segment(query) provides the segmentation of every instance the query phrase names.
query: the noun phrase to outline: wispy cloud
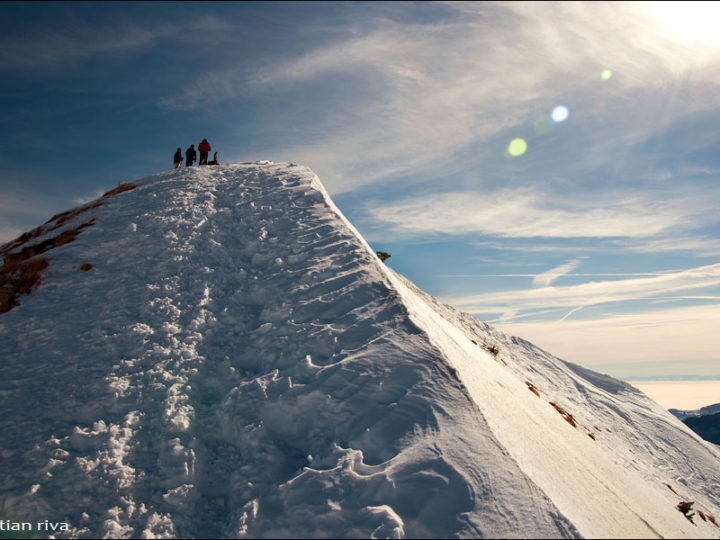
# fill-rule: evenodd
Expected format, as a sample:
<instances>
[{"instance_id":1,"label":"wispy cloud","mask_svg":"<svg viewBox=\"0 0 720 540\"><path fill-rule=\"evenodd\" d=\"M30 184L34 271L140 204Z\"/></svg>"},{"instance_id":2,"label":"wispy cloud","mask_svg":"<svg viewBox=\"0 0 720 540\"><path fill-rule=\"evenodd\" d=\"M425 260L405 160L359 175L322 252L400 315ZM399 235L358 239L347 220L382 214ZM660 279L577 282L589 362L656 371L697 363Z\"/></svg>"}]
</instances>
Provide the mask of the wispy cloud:
<instances>
[{"instance_id":1,"label":"wispy cloud","mask_svg":"<svg viewBox=\"0 0 720 540\"><path fill-rule=\"evenodd\" d=\"M93 193L85 195L78 196L72 199L74 203L78 205L83 205L87 203L95 200L101 197L107 190L103 189L97 189Z\"/></svg>"},{"instance_id":2,"label":"wispy cloud","mask_svg":"<svg viewBox=\"0 0 720 540\"><path fill-rule=\"evenodd\" d=\"M561 277L568 274L580 265L582 259L574 259L565 264L559 266L537 275L533 279L533 286L548 286Z\"/></svg>"},{"instance_id":3,"label":"wispy cloud","mask_svg":"<svg viewBox=\"0 0 720 540\"><path fill-rule=\"evenodd\" d=\"M248 80L244 70L237 68L232 69L205 69L201 75L196 77L178 93L163 96L158 102L161 107L176 110L192 110L210 104L218 103L236 97L241 93L248 93Z\"/></svg>"},{"instance_id":4,"label":"wispy cloud","mask_svg":"<svg viewBox=\"0 0 720 540\"><path fill-rule=\"evenodd\" d=\"M397 172L422 170L439 161L447 165L454 152L474 144L482 144L511 127L522 125L563 98L575 102L577 95L592 106L600 124L591 127L597 134L582 161L603 166L623 155L624 150L644 138L675 115L711 106L707 100L686 100L678 111L664 103L657 104L665 109L634 108L632 119L615 118L613 123L603 122L621 94L625 103L628 99L628 90L642 88L642 94L666 87L678 75L701 64L700 55L667 40L642 13L618 4L598 6L573 3L553 5L554 15L549 17L545 6L527 3L469 7L467 11L485 19L485 25L469 16L453 24L396 27L334 48L320 49L291 65L278 67L260 77L265 82L312 78L328 72L340 72L358 64L382 74L388 85L382 91L382 105L364 111L365 121L356 122L357 131L332 132L333 144L301 149L313 163L328 164L342 181L349 157L359 154L367 162L393 164L394 168L363 171L349 185L333 180L333 191L342 191ZM618 73L612 85L602 86L598 74L609 66ZM608 28L613 28L612 39L608 39ZM705 77L712 78L710 69Z\"/></svg>"},{"instance_id":5,"label":"wispy cloud","mask_svg":"<svg viewBox=\"0 0 720 540\"><path fill-rule=\"evenodd\" d=\"M277 151L311 165L323 177L334 195L390 176L432 168L440 163L449 168L456 151L483 143L507 129L531 121L534 116L563 99L584 103L587 113L603 119L608 110L628 103L628 89L642 90L632 101L643 99L642 95L666 88L668 82L711 61L712 55L700 54L667 38L647 13L629 4L579 3L554 3L551 12L544 3L482 3L478 6L447 4L458 16L429 24L401 24L379 18L374 28L361 35L349 33L349 39L325 44L292 59L265 66L250 74L233 66L200 75L177 93L162 100L163 105L191 107L200 103L219 102L301 83L316 85L314 94L320 103L331 91L332 82L350 74L367 83L365 91L344 100L342 109L329 124L322 119L307 127L312 142L279 147ZM632 119L620 117L597 133L605 142L585 149L585 161L604 165L610 152L622 152L632 141L638 141L674 114L684 114L712 106L707 100L689 100L679 111L668 107L661 116L654 110L635 110ZM611 67L617 74L612 83L602 84L600 72ZM708 69L693 71L692 78L714 80L714 71ZM318 111L318 118L331 113ZM709 98L715 104L720 98Z\"/></svg>"},{"instance_id":6,"label":"wispy cloud","mask_svg":"<svg viewBox=\"0 0 720 540\"><path fill-rule=\"evenodd\" d=\"M683 233L655 238L635 239L617 239L612 241L625 250L640 253L678 252L680 251L701 253L710 256L720 256L720 239L710 237L703 235L691 236Z\"/></svg>"},{"instance_id":7,"label":"wispy cloud","mask_svg":"<svg viewBox=\"0 0 720 540\"><path fill-rule=\"evenodd\" d=\"M51 71L61 70L79 61L100 55L130 52L136 51L153 43L162 38L186 39L194 32L206 33L226 28L226 24L214 17L206 16L198 20L189 21L185 24L167 21L161 25L144 22L120 25L112 23L91 23L79 21L64 21L53 30L27 34L20 38L16 36L0 38L0 47L3 51L0 61L0 70L34 71L40 69Z\"/></svg>"},{"instance_id":8,"label":"wispy cloud","mask_svg":"<svg viewBox=\"0 0 720 540\"><path fill-rule=\"evenodd\" d=\"M638 196L604 197L605 201L593 200L557 200L553 197L544 196L529 189L517 189L487 193L457 192L423 196L386 204L370 205L368 211L373 218L388 224L395 231L414 234L448 234L473 233L510 238L527 238L542 237L549 238L618 237L641 238L657 235L670 229L685 228L693 224L696 208L684 205L679 201L657 201Z\"/></svg>"},{"instance_id":9,"label":"wispy cloud","mask_svg":"<svg viewBox=\"0 0 720 540\"><path fill-rule=\"evenodd\" d=\"M717 344L717 330L720 326L720 308L716 303L711 305L667 309L584 320L501 323L497 326L504 331L524 338L566 360L592 366L602 366L604 370L614 370L615 376L640 375L680 375L688 373L710 376L720 376L720 355ZM658 363L673 363L665 367L652 365ZM622 367L626 364L633 364L632 369Z\"/></svg>"},{"instance_id":10,"label":"wispy cloud","mask_svg":"<svg viewBox=\"0 0 720 540\"><path fill-rule=\"evenodd\" d=\"M34 227L48 219L51 215L61 210L65 200L59 200L46 192L37 192L33 190L28 190L5 188L0 191L0 243L4 243L14 239L22 233ZM27 228L21 230L16 224L26 224Z\"/></svg>"},{"instance_id":11,"label":"wispy cloud","mask_svg":"<svg viewBox=\"0 0 720 540\"><path fill-rule=\"evenodd\" d=\"M470 278L495 277L520 277L525 278L529 277L536 278L544 276L548 273L544 272L545 273L514 273L492 274L443 274L438 277L445 278ZM659 276L664 275L668 272L639 272L635 273L573 273L573 277L627 277L650 276ZM569 273L566 272L561 275L566 275ZM557 277L561 277L559 274Z\"/></svg>"},{"instance_id":12,"label":"wispy cloud","mask_svg":"<svg viewBox=\"0 0 720 540\"><path fill-rule=\"evenodd\" d=\"M549 286L540 288L506 291L459 297L443 298L447 302L464 311L487 314L494 313L505 313L505 319L510 320L515 314L532 312L552 308L560 308L571 309L609 303L670 296L680 291L696 290L720 285L720 264L714 264L651 277L589 282L577 285L556 287Z\"/></svg>"},{"instance_id":13,"label":"wispy cloud","mask_svg":"<svg viewBox=\"0 0 720 540\"><path fill-rule=\"evenodd\" d=\"M9 242L14 239L21 235L23 231L17 228L13 227L8 227L0 224L0 244L3 244Z\"/></svg>"}]
</instances>

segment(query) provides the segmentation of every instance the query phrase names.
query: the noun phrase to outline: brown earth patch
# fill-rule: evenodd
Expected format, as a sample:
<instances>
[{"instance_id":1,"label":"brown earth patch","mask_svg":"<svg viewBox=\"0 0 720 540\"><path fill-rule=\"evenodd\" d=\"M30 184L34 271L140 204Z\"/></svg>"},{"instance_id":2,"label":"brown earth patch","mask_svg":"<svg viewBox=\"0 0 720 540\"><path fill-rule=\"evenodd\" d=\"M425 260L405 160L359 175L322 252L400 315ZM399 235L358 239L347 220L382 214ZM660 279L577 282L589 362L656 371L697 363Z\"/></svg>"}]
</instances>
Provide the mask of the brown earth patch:
<instances>
[{"instance_id":1,"label":"brown earth patch","mask_svg":"<svg viewBox=\"0 0 720 540\"><path fill-rule=\"evenodd\" d=\"M549 402L561 415L568 423L574 427L577 427L577 425L572 414L569 413L565 410L559 405L553 402Z\"/></svg>"},{"instance_id":2,"label":"brown earth patch","mask_svg":"<svg viewBox=\"0 0 720 540\"><path fill-rule=\"evenodd\" d=\"M530 391L531 391L538 397L540 397L540 394L538 390L533 384L528 381L525 381L525 383L528 387Z\"/></svg>"},{"instance_id":3,"label":"brown earth patch","mask_svg":"<svg viewBox=\"0 0 720 540\"><path fill-rule=\"evenodd\" d=\"M0 314L7 312L18 305L18 296L22 294L28 294L35 290L39 284L43 273L49 265L50 261L49 257L41 257L37 256L54 248L74 241L82 228L90 226L94 223L94 218L74 229L68 229L51 238L38 243L27 246L15 253L5 253L3 264L0 268Z\"/></svg>"},{"instance_id":4,"label":"brown earth patch","mask_svg":"<svg viewBox=\"0 0 720 540\"><path fill-rule=\"evenodd\" d=\"M108 197L136 188L135 184L129 182L125 182L120 184L116 187L104 193L102 197L100 197L100 201Z\"/></svg>"},{"instance_id":5,"label":"brown earth patch","mask_svg":"<svg viewBox=\"0 0 720 540\"><path fill-rule=\"evenodd\" d=\"M0 314L8 312L19 304L17 296L31 293L40 283L43 273L50 264L50 258L38 256L52 249L74 241L82 229L92 226L95 222L95 217L71 229L67 229L52 237L33 244L27 245L31 241L60 228L69 221L90 209L101 206L108 197L136 188L134 183L122 183L115 188L106 192L103 196L87 204L55 215L42 226L22 234L14 240L0 247L0 253L3 257L3 263L0 269ZM88 271L93 266L86 263L81 266L82 270Z\"/></svg>"},{"instance_id":6,"label":"brown earth patch","mask_svg":"<svg viewBox=\"0 0 720 540\"><path fill-rule=\"evenodd\" d=\"M0 269L0 314L8 312L14 307L18 305L17 297L21 294L28 294L38 286L43 272L49 265L49 258L45 257L38 257L30 260L6 259L3 265Z\"/></svg>"}]
</instances>

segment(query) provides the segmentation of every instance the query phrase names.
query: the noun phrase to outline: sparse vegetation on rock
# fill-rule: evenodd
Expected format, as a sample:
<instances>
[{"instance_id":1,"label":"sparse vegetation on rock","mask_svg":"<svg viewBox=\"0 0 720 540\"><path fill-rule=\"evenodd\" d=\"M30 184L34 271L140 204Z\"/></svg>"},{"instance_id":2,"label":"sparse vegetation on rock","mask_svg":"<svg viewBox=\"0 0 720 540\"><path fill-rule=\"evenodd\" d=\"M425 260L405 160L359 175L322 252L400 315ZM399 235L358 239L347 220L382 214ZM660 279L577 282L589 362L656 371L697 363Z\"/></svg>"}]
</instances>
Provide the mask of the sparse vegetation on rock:
<instances>
[{"instance_id":1,"label":"sparse vegetation on rock","mask_svg":"<svg viewBox=\"0 0 720 540\"><path fill-rule=\"evenodd\" d=\"M689 521L694 524L693 518L696 512L692 512L692 508L694 504L694 501L682 501L675 506L680 512L684 514Z\"/></svg>"},{"instance_id":2,"label":"sparse vegetation on rock","mask_svg":"<svg viewBox=\"0 0 720 540\"><path fill-rule=\"evenodd\" d=\"M540 397L540 394L538 390L531 382L527 381L525 381L525 383L528 387L530 391L531 391L538 397Z\"/></svg>"},{"instance_id":3,"label":"sparse vegetation on rock","mask_svg":"<svg viewBox=\"0 0 720 540\"><path fill-rule=\"evenodd\" d=\"M377 256L379 257L382 262L384 262L392 256L386 252L380 251L376 251Z\"/></svg>"},{"instance_id":4,"label":"sparse vegetation on rock","mask_svg":"<svg viewBox=\"0 0 720 540\"><path fill-rule=\"evenodd\" d=\"M574 427L578 427L572 414L568 413L567 411L555 402L549 402L551 406L553 406L570 425Z\"/></svg>"},{"instance_id":5,"label":"sparse vegetation on rock","mask_svg":"<svg viewBox=\"0 0 720 540\"><path fill-rule=\"evenodd\" d=\"M85 205L55 215L42 226L25 233L0 248L0 254L3 258L3 263L0 269L0 314L8 312L19 304L18 297L30 293L39 286L43 273L50 264L50 257L38 257L50 250L74 241L82 229L92 226L95 222L94 217L76 227L66 229L52 237L32 244L30 242L46 234L61 228L64 224L90 209L101 206L107 197L133 189L137 186L131 183L122 183L115 188L106 192L103 196ZM86 263L79 268L86 271L93 267Z\"/></svg>"}]
</instances>

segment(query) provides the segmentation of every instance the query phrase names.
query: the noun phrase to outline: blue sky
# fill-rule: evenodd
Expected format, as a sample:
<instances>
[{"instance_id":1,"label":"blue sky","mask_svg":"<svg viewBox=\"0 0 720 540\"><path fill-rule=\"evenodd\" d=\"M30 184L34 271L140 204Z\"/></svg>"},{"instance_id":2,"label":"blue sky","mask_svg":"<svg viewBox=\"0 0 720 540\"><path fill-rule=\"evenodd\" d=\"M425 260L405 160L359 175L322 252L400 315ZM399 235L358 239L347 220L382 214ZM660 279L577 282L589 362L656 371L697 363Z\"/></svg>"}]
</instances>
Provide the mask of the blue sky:
<instances>
[{"instance_id":1,"label":"blue sky","mask_svg":"<svg viewBox=\"0 0 720 540\"><path fill-rule=\"evenodd\" d=\"M623 378L720 377L720 81L720 6L717 2L607 3L452 2L52 3L0 3L0 139L0 241L4 241L120 183L168 169L175 149L208 138L222 161L291 161L312 167L339 207L376 249L392 253L388 264L431 294L567 359ZM510 142L523 140L525 151L512 156Z\"/></svg>"}]
</instances>

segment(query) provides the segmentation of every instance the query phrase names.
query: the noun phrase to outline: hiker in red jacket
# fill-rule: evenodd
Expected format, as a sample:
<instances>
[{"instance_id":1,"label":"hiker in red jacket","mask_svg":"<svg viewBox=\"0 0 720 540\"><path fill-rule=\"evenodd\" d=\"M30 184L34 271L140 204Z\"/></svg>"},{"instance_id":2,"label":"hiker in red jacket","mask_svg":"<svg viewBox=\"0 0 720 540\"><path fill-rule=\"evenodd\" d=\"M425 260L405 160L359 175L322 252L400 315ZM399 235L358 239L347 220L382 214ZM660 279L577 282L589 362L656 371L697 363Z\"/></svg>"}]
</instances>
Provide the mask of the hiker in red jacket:
<instances>
[{"instance_id":1,"label":"hiker in red jacket","mask_svg":"<svg viewBox=\"0 0 720 540\"><path fill-rule=\"evenodd\" d=\"M201 143L199 144L198 149L200 156L199 160L198 165L208 165L208 154L211 149L210 145L207 141L207 139L203 139Z\"/></svg>"}]
</instances>

